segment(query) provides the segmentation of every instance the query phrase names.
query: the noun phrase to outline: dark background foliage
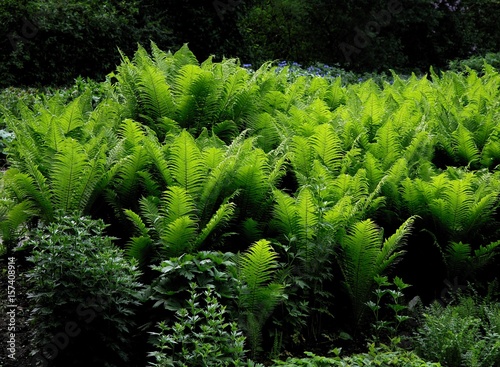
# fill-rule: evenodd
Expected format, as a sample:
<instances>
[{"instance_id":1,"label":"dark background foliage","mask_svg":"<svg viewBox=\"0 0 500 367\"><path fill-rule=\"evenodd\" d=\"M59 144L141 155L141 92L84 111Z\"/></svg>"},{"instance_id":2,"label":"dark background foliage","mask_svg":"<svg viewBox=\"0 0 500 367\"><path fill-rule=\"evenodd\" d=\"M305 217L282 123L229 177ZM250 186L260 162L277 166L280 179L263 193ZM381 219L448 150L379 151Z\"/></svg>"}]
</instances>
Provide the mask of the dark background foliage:
<instances>
[{"instance_id":1,"label":"dark background foliage","mask_svg":"<svg viewBox=\"0 0 500 367\"><path fill-rule=\"evenodd\" d=\"M450 60L499 51L500 47L500 5L498 0L364 0L355 2L346 0L314 0L306 2L298 0L247 0L181 1L139 0L73 1L47 0L22 1L4 0L0 6L0 86L25 85L62 85L71 83L78 75L101 79L120 62L119 48L125 55L131 55L139 42L147 46L152 39L161 49L177 49L186 42L200 61L213 54L218 59L224 57L238 57L244 62L257 66L270 59L284 59L299 62L305 65L317 62L334 64L357 71L377 71L389 69L428 71L429 66L445 67Z\"/></svg>"}]
</instances>

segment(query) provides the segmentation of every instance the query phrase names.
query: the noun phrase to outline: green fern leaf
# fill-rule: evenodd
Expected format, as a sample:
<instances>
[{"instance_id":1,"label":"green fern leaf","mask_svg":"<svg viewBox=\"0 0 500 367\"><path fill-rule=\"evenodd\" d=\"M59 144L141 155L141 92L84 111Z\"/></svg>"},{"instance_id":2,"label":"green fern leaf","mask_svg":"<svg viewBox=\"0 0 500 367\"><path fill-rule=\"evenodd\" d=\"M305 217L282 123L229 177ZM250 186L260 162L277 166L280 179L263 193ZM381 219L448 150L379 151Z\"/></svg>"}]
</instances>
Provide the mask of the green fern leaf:
<instances>
[{"instance_id":1,"label":"green fern leaf","mask_svg":"<svg viewBox=\"0 0 500 367\"><path fill-rule=\"evenodd\" d=\"M140 100L142 104L143 112L146 116L152 118L154 122L163 117L172 117L174 112L175 108L170 89L167 83L164 75L161 70L154 66L146 65L139 73L139 80L138 85L140 93Z\"/></svg>"},{"instance_id":2,"label":"green fern leaf","mask_svg":"<svg viewBox=\"0 0 500 367\"><path fill-rule=\"evenodd\" d=\"M196 224L194 220L188 216L182 216L167 225L165 229L162 231L162 235L160 239L163 247L162 250L166 257L177 257L185 253L191 252L192 248L192 242L195 238L196 234Z\"/></svg>"},{"instance_id":3,"label":"green fern leaf","mask_svg":"<svg viewBox=\"0 0 500 367\"><path fill-rule=\"evenodd\" d=\"M138 214L129 209L125 209L124 212L125 214L134 225L135 227L139 232L141 236L145 237L147 236L149 231L146 225Z\"/></svg>"},{"instance_id":4,"label":"green fern leaf","mask_svg":"<svg viewBox=\"0 0 500 367\"><path fill-rule=\"evenodd\" d=\"M198 249L207 239L214 231L215 229L223 227L226 224L233 218L235 210L235 203L223 203L217 210L207 223L201 230L197 237L194 241L194 249Z\"/></svg>"},{"instance_id":5,"label":"green fern leaf","mask_svg":"<svg viewBox=\"0 0 500 367\"><path fill-rule=\"evenodd\" d=\"M357 324L360 320L365 308L364 304L370 296L373 284L373 278L376 274L376 265L382 239L379 229L370 219L356 223L349 233L343 240L341 244L341 259L340 265L344 275L344 283L352 300L353 310L353 314Z\"/></svg>"},{"instance_id":6,"label":"green fern leaf","mask_svg":"<svg viewBox=\"0 0 500 367\"><path fill-rule=\"evenodd\" d=\"M304 187L299 193L297 199L297 210L298 220L300 228L300 239L303 241L308 241L312 240L314 236L316 231L316 227L318 223L318 216L317 205L313 195L311 191L308 187Z\"/></svg>"},{"instance_id":7,"label":"green fern leaf","mask_svg":"<svg viewBox=\"0 0 500 367\"><path fill-rule=\"evenodd\" d=\"M150 237L140 236L142 237L132 237L126 246L126 255L130 258L134 258L138 260L138 263L141 268L145 267L148 262L148 259L152 251L153 247L153 243Z\"/></svg>"},{"instance_id":8,"label":"green fern leaf","mask_svg":"<svg viewBox=\"0 0 500 367\"><path fill-rule=\"evenodd\" d=\"M80 189L85 169L89 166L85 152L79 143L72 139L68 139L61 143L59 152L56 153L50 174L51 184L55 208L60 209L67 212L79 209L79 202L81 198L76 196Z\"/></svg>"},{"instance_id":9,"label":"green fern leaf","mask_svg":"<svg viewBox=\"0 0 500 367\"><path fill-rule=\"evenodd\" d=\"M447 247L445 256L447 264L447 269L450 275L456 275L468 270L469 263L471 256L471 247L469 244L465 244L461 242L450 242Z\"/></svg>"},{"instance_id":10,"label":"green fern leaf","mask_svg":"<svg viewBox=\"0 0 500 367\"><path fill-rule=\"evenodd\" d=\"M156 138L149 136L144 142L144 147L146 152L163 181L162 184L165 186L169 186L173 184L173 182L167 160L166 155L163 149Z\"/></svg>"},{"instance_id":11,"label":"green fern leaf","mask_svg":"<svg viewBox=\"0 0 500 367\"><path fill-rule=\"evenodd\" d=\"M206 166L199 148L198 148L194 139L187 131L183 131L175 140L170 147L170 160L169 165L171 174L174 181L183 188L191 195L195 196L203 187L203 182L207 173Z\"/></svg>"},{"instance_id":12,"label":"green fern leaf","mask_svg":"<svg viewBox=\"0 0 500 367\"><path fill-rule=\"evenodd\" d=\"M271 282L273 274L278 266L278 255L272 248L269 241L265 240L259 240L251 246L245 254L239 258L239 263L240 279L244 282L248 288L248 292L246 292L240 296L240 304L252 313L261 312L266 311L261 308L264 304L271 308L276 302L279 294L271 293L266 289L267 283ZM282 289L282 287L273 286L277 290Z\"/></svg>"},{"instance_id":13,"label":"green fern leaf","mask_svg":"<svg viewBox=\"0 0 500 367\"><path fill-rule=\"evenodd\" d=\"M479 150L476 145L473 134L466 128L462 125L459 125L457 129L454 133L454 139L456 147L456 153L458 157L462 159L469 164L473 163L479 160L480 154Z\"/></svg>"},{"instance_id":14,"label":"green fern leaf","mask_svg":"<svg viewBox=\"0 0 500 367\"><path fill-rule=\"evenodd\" d=\"M72 131L84 125L84 105L87 104L90 108L89 94L84 95L77 98L65 107L63 113L56 119L57 123L66 135Z\"/></svg>"},{"instance_id":15,"label":"green fern leaf","mask_svg":"<svg viewBox=\"0 0 500 367\"><path fill-rule=\"evenodd\" d=\"M160 214L166 219L166 223L170 223L181 217L186 216L190 216L194 214L195 210L195 204L193 199L187 192L184 188L176 186L172 186L167 189L162 198L162 204L160 208Z\"/></svg>"},{"instance_id":16,"label":"green fern leaf","mask_svg":"<svg viewBox=\"0 0 500 367\"><path fill-rule=\"evenodd\" d=\"M294 237L298 239L300 235L300 227L298 214L294 199L286 194L279 190L275 189L273 192L275 200L275 204L273 213L274 217L272 223L282 234L290 239L294 238Z\"/></svg>"},{"instance_id":17,"label":"green fern leaf","mask_svg":"<svg viewBox=\"0 0 500 367\"><path fill-rule=\"evenodd\" d=\"M397 259L404 254L404 251L401 251L400 248L405 245L406 239L410 232L415 219L415 217L410 217L397 229L395 233L385 240L376 261L376 268L375 270L377 274L381 274L387 270L390 266L394 265Z\"/></svg>"},{"instance_id":18,"label":"green fern leaf","mask_svg":"<svg viewBox=\"0 0 500 367\"><path fill-rule=\"evenodd\" d=\"M314 149L321 160L330 170L337 171L340 167L342 155L341 143L331 124L323 124L315 127L315 134L309 139Z\"/></svg>"}]
</instances>

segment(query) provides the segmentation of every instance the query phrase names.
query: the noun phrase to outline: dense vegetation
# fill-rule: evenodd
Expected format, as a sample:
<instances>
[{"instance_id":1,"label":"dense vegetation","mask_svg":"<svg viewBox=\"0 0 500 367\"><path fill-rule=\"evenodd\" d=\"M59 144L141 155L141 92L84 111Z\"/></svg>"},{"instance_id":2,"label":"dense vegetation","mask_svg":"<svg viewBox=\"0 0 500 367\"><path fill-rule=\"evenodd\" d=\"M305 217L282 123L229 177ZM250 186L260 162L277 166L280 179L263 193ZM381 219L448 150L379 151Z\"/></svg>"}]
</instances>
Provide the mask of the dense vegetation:
<instances>
[{"instance_id":1,"label":"dense vegetation","mask_svg":"<svg viewBox=\"0 0 500 367\"><path fill-rule=\"evenodd\" d=\"M493 66L483 63L483 69L404 77L395 75L347 84L339 77L293 72L293 67L266 63L256 70L242 67L237 59L198 61L186 44L173 54L152 44L150 53L141 46L131 58L126 57L102 84L82 84L68 93L48 93L3 109L6 163L0 179L0 226L3 256L28 257L34 356L54 366L107 365L204 366L208 365L251 366L258 362L277 365L350 366L402 365L411 366L497 366L500 362L500 309L498 304L500 153L500 75ZM47 356L47 340L73 318L86 326L80 337L99 346L91 355L77 339L69 347ZM59 300L52 311L49 298Z\"/></svg>"},{"instance_id":2,"label":"dense vegetation","mask_svg":"<svg viewBox=\"0 0 500 367\"><path fill-rule=\"evenodd\" d=\"M163 50L176 50L188 41L191 50L202 60L214 54L219 62L224 57L238 57L245 63L260 66L264 61L278 59L293 60L307 66L318 62L363 71L383 71L387 68L428 72L430 66L445 67L449 61L498 51L500 47L500 8L497 0L359 0L355 2L347 0L327 1L276 0L272 1L252 0L174 1L144 0L69 1L49 0L3 0L0 6L0 86L25 85L66 85L79 75L101 80L120 60L119 48L126 56L132 57L138 43L148 44L151 39Z\"/></svg>"}]
</instances>

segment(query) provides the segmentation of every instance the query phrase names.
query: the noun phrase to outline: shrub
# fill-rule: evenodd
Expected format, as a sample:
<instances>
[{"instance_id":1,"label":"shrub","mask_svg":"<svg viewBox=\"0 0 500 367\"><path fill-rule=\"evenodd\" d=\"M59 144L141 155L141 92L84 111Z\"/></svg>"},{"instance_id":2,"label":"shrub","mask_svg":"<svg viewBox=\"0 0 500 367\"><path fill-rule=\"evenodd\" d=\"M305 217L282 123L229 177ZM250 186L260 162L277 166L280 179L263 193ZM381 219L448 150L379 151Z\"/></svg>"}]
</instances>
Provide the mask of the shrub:
<instances>
[{"instance_id":1,"label":"shrub","mask_svg":"<svg viewBox=\"0 0 500 367\"><path fill-rule=\"evenodd\" d=\"M419 367L441 367L439 363L426 362L412 352L401 350L392 351L382 347L376 347L371 344L368 353L362 353L342 358L338 356L340 352L339 348L334 350L337 356L331 357L318 356L310 352L304 352L309 357L303 358L290 358L285 361L277 361L275 366L297 367L301 366L316 367L352 367L350 366L361 367L390 366Z\"/></svg>"},{"instance_id":2,"label":"shrub","mask_svg":"<svg viewBox=\"0 0 500 367\"><path fill-rule=\"evenodd\" d=\"M121 365L129 360L130 352L127 348L131 340L131 330L134 326L133 315L138 304L137 297L140 285L137 281L139 274L134 263L125 259L122 251L114 246L111 238L103 234L105 227L104 223L86 217L70 216L59 216L53 224L38 228L27 245L33 246L33 253L29 260L34 266L27 274L31 289L29 295L33 306L31 310L30 321L34 329L33 361L51 361L51 366L86 366L90 365L109 366Z\"/></svg>"},{"instance_id":3,"label":"shrub","mask_svg":"<svg viewBox=\"0 0 500 367\"><path fill-rule=\"evenodd\" d=\"M243 366L244 350L244 343L245 339L235 322L227 322L225 307L219 303L220 296L210 288L204 290L202 294L198 293L196 283L191 283L190 295L187 308L179 309L176 313L178 321L172 326L165 322L159 322L160 332L152 334L159 336L154 343L158 351L153 352L149 355L156 358L156 363L152 365L158 367L171 367L238 366Z\"/></svg>"},{"instance_id":4,"label":"shrub","mask_svg":"<svg viewBox=\"0 0 500 367\"><path fill-rule=\"evenodd\" d=\"M448 366L485 367L497 366L500 362L500 338L498 321L500 316L500 304L479 304L473 299L469 297L462 297L457 305L444 308L436 303L427 308L423 323L419 328L414 338L417 353L422 357L429 360L438 361Z\"/></svg>"},{"instance_id":5,"label":"shrub","mask_svg":"<svg viewBox=\"0 0 500 367\"><path fill-rule=\"evenodd\" d=\"M466 59L460 60L454 60L449 62L449 69L453 71L465 72L469 68L478 72L478 74L482 74L482 73L487 64L498 69L500 68L500 52L495 53L487 53L483 56L478 56L476 55Z\"/></svg>"},{"instance_id":6,"label":"shrub","mask_svg":"<svg viewBox=\"0 0 500 367\"><path fill-rule=\"evenodd\" d=\"M194 254L184 254L179 257L162 261L159 266L152 266L152 269L160 273L152 282L151 286L147 292L151 300L155 301L155 307L162 306L162 308L173 312L177 312L188 305L182 300L188 300L192 283L195 283L199 289L212 289L219 295L221 302L223 299L230 300L234 299L238 283L237 279L231 275L231 268L235 266L232 260L234 254L228 253L224 254L217 252L206 252L202 251ZM227 306L231 303L227 301L223 304Z\"/></svg>"},{"instance_id":7,"label":"shrub","mask_svg":"<svg viewBox=\"0 0 500 367\"><path fill-rule=\"evenodd\" d=\"M102 79L120 60L119 48L126 53L132 52L138 42L154 38L159 42L169 37L163 24L163 29L151 27L145 14L140 10L140 1L95 1L89 0L75 2L35 1L13 5L14 1L9 1L10 18L3 34L7 34L0 55L0 86L19 85L66 85L79 75ZM2 20L4 12L0 11L0 20Z\"/></svg>"}]
</instances>

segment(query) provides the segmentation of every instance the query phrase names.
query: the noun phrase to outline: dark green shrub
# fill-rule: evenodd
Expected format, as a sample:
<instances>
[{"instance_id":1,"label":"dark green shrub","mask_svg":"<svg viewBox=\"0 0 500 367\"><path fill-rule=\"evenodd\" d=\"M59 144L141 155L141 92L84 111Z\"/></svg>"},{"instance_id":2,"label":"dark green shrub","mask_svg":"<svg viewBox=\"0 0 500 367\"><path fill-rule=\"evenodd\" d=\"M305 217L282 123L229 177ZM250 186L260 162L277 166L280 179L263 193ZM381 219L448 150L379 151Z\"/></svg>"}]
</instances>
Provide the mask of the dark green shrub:
<instances>
[{"instance_id":1,"label":"dark green shrub","mask_svg":"<svg viewBox=\"0 0 500 367\"><path fill-rule=\"evenodd\" d=\"M469 58L461 60L460 59L456 60L450 61L449 65L449 69L453 71L466 72L469 68L478 72L480 76L483 72L486 64L491 66L497 69L500 69L500 52L496 53L487 53L483 56L473 56Z\"/></svg>"},{"instance_id":2,"label":"dark green shrub","mask_svg":"<svg viewBox=\"0 0 500 367\"><path fill-rule=\"evenodd\" d=\"M417 354L426 359L435 361L447 366L488 367L498 366L500 362L500 336L499 332L500 304L496 303L486 304L480 304L471 297L461 297L458 304L444 308L436 302L426 309L423 323L419 328L414 338Z\"/></svg>"},{"instance_id":3,"label":"dark green shrub","mask_svg":"<svg viewBox=\"0 0 500 367\"><path fill-rule=\"evenodd\" d=\"M236 322L228 322L225 307L219 303L220 296L212 288L207 288L201 293L196 283L190 283L190 296L187 300L187 307L180 309L176 312L177 321L174 325L164 322L159 323L160 332L154 334L158 336L154 344L158 351L150 353L150 356L155 357L156 361L153 365L157 367L182 367L229 366L233 367L245 365L243 361L245 352L244 347L245 338L239 330Z\"/></svg>"},{"instance_id":4,"label":"dark green shrub","mask_svg":"<svg viewBox=\"0 0 500 367\"><path fill-rule=\"evenodd\" d=\"M118 366L128 362L131 355L130 346L134 324L132 317L138 304L138 293L141 286L137 281L139 274L134 263L125 259L123 252L114 246L111 238L104 235L105 226L102 221L96 221L86 217L70 216L59 216L54 223L37 229L27 246L33 246L33 253L29 260L34 266L27 274L30 286L31 311L30 320L33 331L32 360L54 366Z\"/></svg>"},{"instance_id":5,"label":"dark green shrub","mask_svg":"<svg viewBox=\"0 0 500 367\"><path fill-rule=\"evenodd\" d=\"M151 37L162 42L169 36L164 23L163 29L151 27L144 23L149 21L140 9L140 1L96 1L88 0L76 2L52 1L35 1L18 5L8 4L12 20L8 22L5 31L7 36L3 41L0 57L0 86L17 85L67 85L78 76L102 79L120 60L119 48L126 53L132 52L140 41L147 42ZM3 13L0 9L0 20Z\"/></svg>"},{"instance_id":6,"label":"dark green shrub","mask_svg":"<svg viewBox=\"0 0 500 367\"><path fill-rule=\"evenodd\" d=\"M401 350L392 351L384 347L377 347L371 344L368 353L364 353L356 354L342 358L337 355L341 353L339 348L334 350L336 356L330 357L319 356L309 352L304 353L309 357L301 358L290 358L285 361L277 361L274 366L299 367L299 366L316 367L373 367L377 366L418 367L440 367L440 363L433 363L425 361L412 352Z\"/></svg>"},{"instance_id":7,"label":"dark green shrub","mask_svg":"<svg viewBox=\"0 0 500 367\"><path fill-rule=\"evenodd\" d=\"M217 293L225 305L230 305L235 296L238 283L237 279L232 275L235 265L233 260L234 255L230 253L223 254L216 252L198 252L194 254L184 254L179 257L165 260L158 266L152 266L152 269L159 273L147 292L148 297L155 302L154 307L164 306L162 308L172 312L176 312L188 305L184 301L188 299L191 287L190 283L195 283L199 289L214 289ZM163 319L169 320L164 314Z\"/></svg>"}]
</instances>

